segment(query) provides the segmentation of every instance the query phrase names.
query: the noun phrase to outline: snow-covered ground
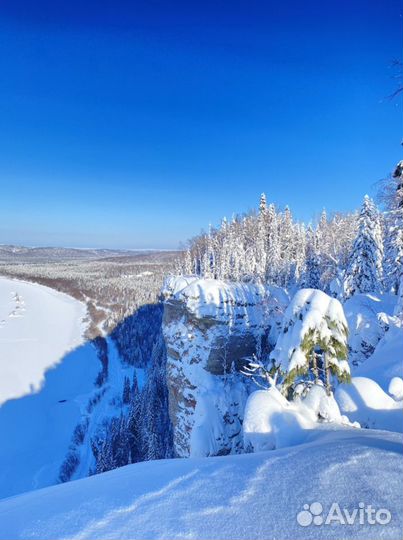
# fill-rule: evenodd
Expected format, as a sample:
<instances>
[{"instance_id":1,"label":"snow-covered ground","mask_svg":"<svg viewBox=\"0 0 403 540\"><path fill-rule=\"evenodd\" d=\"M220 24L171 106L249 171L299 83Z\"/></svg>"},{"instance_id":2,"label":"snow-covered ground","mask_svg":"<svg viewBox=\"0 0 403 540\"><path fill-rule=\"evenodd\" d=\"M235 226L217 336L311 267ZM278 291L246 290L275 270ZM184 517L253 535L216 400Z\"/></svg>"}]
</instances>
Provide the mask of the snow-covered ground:
<instances>
[{"instance_id":1,"label":"snow-covered ground","mask_svg":"<svg viewBox=\"0 0 403 540\"><path fill-rule=\"evenodd\" d=\"M315 433L309 442L295 447L260 453L211 458L167 460L134 464L114 471L0 501L0 538L5 540L21 538L54 539L62 538L89 539L134 538L149 539L160 538L247 539L272 538L282 539L401 538L403 493L399 486L403 471L402 446L401 436L393 433L347 428L343 430ZM384 509L391 513L390 524L370 524L365 516L363 525L359 523L360 502L376 510ZM332 503L338 504L344 517L344 510L357 513L353 525L339 523L325 524ZM304 505L320 502L322 509L320 524L307 524L313 517L304 510ZM313 508L317 512L321 508L316 504Z\"/></svg>"},{"instance_id":2,"label":"snow-covered ground","mask_svg":"<svg viewBox=\"0 0 403 540\"><path fill-rule=\"evenodd\" d=\"M83 320L86 314L86 306L69 296L40 285L0 277L0 405L8 400L21 397L38 390L43 383L46 370L55 365L62 359L66 352L80 345L84 328Z\"/></svg>"},{"instance_id":3,"label":"snow-covered ground","mask_svg":"<svg viewBox=\"0 0 403 540\"><path fill-rule=\"evenodd\" d=\"M83 304L66 295L36 284L0 278L0 311L1 315L0 336L0 433L2 434L0 448L0 497L6 496L57 483L60 466L68 450L74 428L82 419L88 399L94 390L94 381L100 369L100 363L92 344L83 344L82 336L86 311Z\"/></svg>"},{"instance_id":4,"label":"snow-covered ground","mask_svg":"<svg viewBox=\"0 0 403 540\"><path fill-rule=\"evenodd\" d=\"M364 377L353 377L350 384L342 384L336 390L335 397L342 413L347 416L352 421L358 422L364 428L370 428L381 429L398 432L403 432L403 401L397 400L385 392L374 380ZM395 377L394 382L403 387L402 379Z\"/></svg>"},{"instance_id":5,"label":"snow-covered ground","mask_svg":"<svg viewBox=\"0 0 403 540\"><path fill-rule=\"evenodd\" d=\"M100 369L100 362L92 345L88 343L67 354L59 364L45 373L45 381L40 391L14 400L9 400L0 407L0 433L2 434L0 448L0 498L57 483L61 465L68 451L74 429L80 423L87 413L86 409L89 398L93 395L95 379Z\"/></svg>"}]
</instances>

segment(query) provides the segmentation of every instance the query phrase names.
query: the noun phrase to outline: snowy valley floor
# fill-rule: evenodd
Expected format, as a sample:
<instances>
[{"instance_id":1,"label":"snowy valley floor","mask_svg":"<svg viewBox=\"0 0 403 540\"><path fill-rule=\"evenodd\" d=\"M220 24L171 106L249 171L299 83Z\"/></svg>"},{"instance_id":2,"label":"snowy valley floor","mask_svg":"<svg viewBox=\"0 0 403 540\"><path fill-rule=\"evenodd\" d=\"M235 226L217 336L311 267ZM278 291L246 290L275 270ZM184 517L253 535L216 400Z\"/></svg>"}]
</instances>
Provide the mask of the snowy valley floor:
<instances>
[{"instance_id":1,"label":"snowy valley floor","mask_svg":"<svg viewBox=\"0 0 403 540\"><path fill-rule=\"evenodd\" d=\"M343 538L366 539L387 538L395 540L402 537L402 519L403 493L401 488L403 447L401 435L389 432L346 428L312 433L312 441L295 447L261 453L201 459L181 459L139 463L100 475L28 493L0 501L0 539L30 538L45 539L67 538L98 539L120 538L153 539L159 538L232 539L272 539ZM324 507L321 516L325 519L332 503L337 503L351 512L362 503L389 510L392 517L388 525L359 524L358 516L353 525L339 523L302 526L297 523L297 516L304 506L318 501Z\"/></svg>"}]
</instances>

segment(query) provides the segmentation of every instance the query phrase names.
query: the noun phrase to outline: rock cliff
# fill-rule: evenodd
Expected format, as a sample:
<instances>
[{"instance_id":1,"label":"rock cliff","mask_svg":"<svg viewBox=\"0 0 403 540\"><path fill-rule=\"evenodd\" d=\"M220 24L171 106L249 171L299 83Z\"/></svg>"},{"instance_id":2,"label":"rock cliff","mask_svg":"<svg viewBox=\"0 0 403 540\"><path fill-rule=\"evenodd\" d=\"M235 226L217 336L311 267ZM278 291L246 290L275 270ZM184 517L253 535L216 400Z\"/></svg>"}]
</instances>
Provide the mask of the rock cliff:
<instances>
[{"instance_id":1,"label":"rock cliff","mask_svg":"<svg viewBox=\"0 0 403 540\"><path fill-rule=\"evenodd\" d=\"M172 277L167 280L163 289L164 303L163 330L167 351L167 380L169 392L169 411L174 430L174 450L178 457L219 455L242 451L241 430L245 403L250 390L250 382L239 372L244 363L244 359L268 349L275 336L278 322L288 299L282 290L274 290L257 284L229 283L216 280L200 279L193 277Z\"/></svg>"}]
</instances>

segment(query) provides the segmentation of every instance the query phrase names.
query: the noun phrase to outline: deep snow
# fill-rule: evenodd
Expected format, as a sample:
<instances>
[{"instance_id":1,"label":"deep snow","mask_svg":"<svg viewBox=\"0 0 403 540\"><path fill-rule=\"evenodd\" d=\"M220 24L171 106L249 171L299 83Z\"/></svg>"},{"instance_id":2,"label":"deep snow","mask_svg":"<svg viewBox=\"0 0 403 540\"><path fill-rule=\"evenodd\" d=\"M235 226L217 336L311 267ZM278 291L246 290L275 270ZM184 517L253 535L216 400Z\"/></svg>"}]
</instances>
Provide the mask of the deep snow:
<instances>
[{"instance_id":1,"label":"deep snow","mask_svg":"<svg viewBox=\"0 0 403 540\"><path fill-rule=\"evenodd\" d=\"M290 448L259 453L200 459L181 459L139 463L96 476L36 491L0 501L0 538L8 540L20 538L43 539L150 538L251 539L271 538L276 539L343 538L366 539L389 538L394 540L402 537L402 518L403 492L400 488L403 466L401 437L393 433L351 429L314 433L309 443ZM301 527L295 519L304 504L319 502L323 505L325 517L333 501L351 511L362 502L375 508L387 508L393 517L388 525L343 525L339 524Z\"/></svg>"},{"instance_id":2,"label":"deep snow","mask_svg":"<svg viewBox=\"0 0 403 540\"><path fill-rule=\"evenodd\" d=\"M342 384L338 386L335 392L335 397L342 413L347 416L352 421L356 421L364 428L370 428L381 429L398 432L403 432L403 402L395 400L394 398L384 392L380 386L373 380L365 377L353 377L350 384ZM395 378L395 383L400 380L400 385L403 380Z\"/></svg>"},{"instance_id":3,"label":"deep snow","mask_svg":"<svg viewBox=\"0 0 403 540\"><path fill-rule=\"evenodd\" d=\"M82 336L85 326L83 320L86 314L86 306L73 298L41 285L0 277L0 405L10 399L22 397L38 390L43 383L46 370L55 365L61 360L67 351L76 347L82 343Z\"/></svg>"},{"instance_id":4,"label":"deep snow","mask_svg":"<svg viewBox=\"0 0 403 540\"><path fill-rule=\"evenodd\" d=\"M275 386L265 390L257 390L249 396L245 409L243 426L244 444L245 448L255 452L276 449L289 446L294 446L303 443L313 437L313 431L342 429L351 424L346 417L342 416L337 403L332 394L328 396L324 387L320 385L314 385L304 397L297 398L291 402L286 399Z\"/></svg>"},{"instance_id":5,"label":"deep snow","mask_svg":"<svg viewBox=\"0 0 403 540\"><path fill-rule=\"evenodd\" d=\"M8 401L0 407L0 431L1 435L0 452L0 498L57 483L60 467L68 451L73 431L85 416L87 403L94 390L94 382L100 369L100 364L95 350L90 343L76 349L64 357L62 362L45 373L45 381L40 391L17 399Z\"/></svg>"}]
</instances>

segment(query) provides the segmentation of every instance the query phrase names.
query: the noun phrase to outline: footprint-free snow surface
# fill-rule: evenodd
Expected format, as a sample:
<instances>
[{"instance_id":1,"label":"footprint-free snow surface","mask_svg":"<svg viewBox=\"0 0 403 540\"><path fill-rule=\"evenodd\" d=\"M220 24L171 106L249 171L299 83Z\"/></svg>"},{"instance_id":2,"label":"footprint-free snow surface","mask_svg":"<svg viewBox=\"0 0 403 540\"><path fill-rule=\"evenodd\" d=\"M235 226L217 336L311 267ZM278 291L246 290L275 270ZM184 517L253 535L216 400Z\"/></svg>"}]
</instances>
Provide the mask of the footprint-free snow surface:
<instances>
[{"instance_id":1,"label":"footprint-free snow surface","mask_svg":"<svg viewBox=\"0 0 403 540\"><path fill-rule=\"evenodd\" d=\"M389 432L347 428L313 433L311 441L295 447L259 453L210 458L165 460L139 463L96 476L36 491L0 501L0 538L6 540L21 538L40 539L102 539L122 538L155 539L159 538L234 539L335 539L402 538L403 492L400 485L403 465L401 435ZM359 523L359 503L390 512L390 522L386 524ZM351 517L357 508L354 524L341 523L325 524L332 503L338 503L342 513L346 509ZM314 503L315 512L322 510L314 522L303 506Z\"/></svg>"},{"instance_id":2,"label":"footprint-free snow surface","mask_svg":"<svg viewBox=\"0 0 403 540\"><path fill-rule=\"evenodd\" d=\"M0 405L10 399L17 398L38 390L44 381L44 373L50 367L58 363L67 351L82 343L83 321L86 311L85 305L66 295L40 285L0 277Z\"/></svg>"}]
</instances>

